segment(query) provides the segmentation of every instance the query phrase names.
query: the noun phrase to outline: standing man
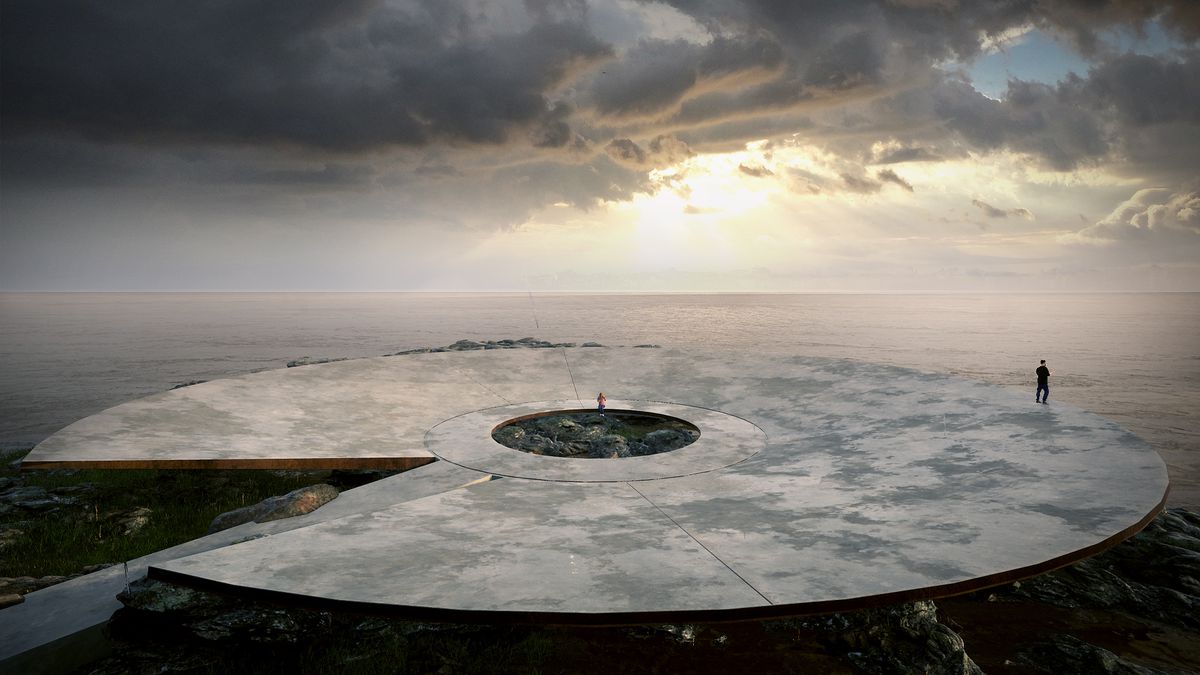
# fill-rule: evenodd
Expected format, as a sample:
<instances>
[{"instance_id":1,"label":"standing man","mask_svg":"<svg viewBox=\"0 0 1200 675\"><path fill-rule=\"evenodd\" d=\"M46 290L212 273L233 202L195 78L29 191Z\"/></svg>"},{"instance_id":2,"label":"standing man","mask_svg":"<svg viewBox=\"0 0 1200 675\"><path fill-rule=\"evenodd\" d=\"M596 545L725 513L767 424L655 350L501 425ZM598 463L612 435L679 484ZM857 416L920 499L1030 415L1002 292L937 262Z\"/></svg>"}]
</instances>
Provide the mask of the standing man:
<instances>
[{"instance_id":1,"label":"standing man","mask_svg":"<svg viewBox=\"0 0 1200 675\"><path fill-rule=\"evenodd\" d=\"M1037 388L1035 392L1035 402L1039 402L1043 404L1048 404L1049 388L1048 383L1048 379L1051 373L1047 367L1045 360L1040 360L1040 366L1036 369L1037 381Z\"/></svg>"}]
</instances>

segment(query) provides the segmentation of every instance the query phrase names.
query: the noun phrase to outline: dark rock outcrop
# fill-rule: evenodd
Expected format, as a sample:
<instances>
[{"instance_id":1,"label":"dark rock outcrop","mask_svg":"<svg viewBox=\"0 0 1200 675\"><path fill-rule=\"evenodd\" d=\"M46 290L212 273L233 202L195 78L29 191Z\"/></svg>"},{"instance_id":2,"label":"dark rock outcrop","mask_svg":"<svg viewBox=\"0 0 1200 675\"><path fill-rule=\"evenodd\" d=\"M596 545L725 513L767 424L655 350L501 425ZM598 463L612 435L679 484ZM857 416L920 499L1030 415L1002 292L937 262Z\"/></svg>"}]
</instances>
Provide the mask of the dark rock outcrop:
<instances>
[{"instance_id":1,"label":"dark rock outcrop","mask_svg":"<svg viewBox=\"0 0 1200 675\"><path fill-rule=\"evenodd\" d=\"M657 454L681 448L695 441L700 435L694 427L680 421L637 414L610 412L604 415L596 413L567 413L543 416L519 421L500 428L493 433L493 438L505 446L535 454L565 457L590 458L619 458Z\"/></svg>"},{"instance_id":2,"label":"dark rock outcrop","mask_svg":"<svg viewBox=\"0 0 1200 675\"><path fill-rule=\"evenodd\" d=\"M1162 675L1162 671L1155 670L1125 661L1108 650L1095 646L1069 635L1054 635L1048 639L1034 644L1024 649L1012 660L1011 665L1026 672L1056 675L1063 673L1089 673L1109 675Z\"/></svg>"},{"instance_id":3,"label":"dark rock outcrop","mask_svg":"<svg viewBox=\"0 0 1200 675\"><path fill-rule=\"evenodd\" d=\"M1064 608L1118 609L1132 615L1200 631L1200 515L1183 509L1170 509L1151 522L1142 532L1109 550L1066 568L1030 579L997 592L994 597L1000 601L1013 598L1038 601Z\"/></svg>"},{"instance_id":4,"label":"dark rock outcrop","mask_svg":"<svg viewBox=\"0 0 1200 675\"><path fill-rule=\"evenodd\" d=\"M982 675L982 671L967 654L963 639L947 626L938 621L936 606L927 600L855 612L841 613L769 623L778 627L816 631L820 642L831 651L848 659L858 668L868 673L914 675Z\"/></svg>"},{"instance_id":5,"label":"dark rock outcrop","mask_svg":"<svg viewBox=\"0 0 1200 675\"><path fill-rule=\"evenodd\" d=\"M250 522L266 522L310 513L338 496L339 492L337 488L326 484L318 484L298 489L281 496L271 497L256 504L220 514L212 522L209 528L209 534Z\"/></svg>"},{"instance_id":6,"label":"dark rock outcrop","mask_svg":"<svg viewBox=\"0 0 1200 675\"><path fill-rule=\"evenodd\" d=\"M976 658L988 672L1103 673L1130 674L1200 672L1200 650L1195 637L1200 629L1200 514L1174 507L1153 520L1142 532L1102 553L1062 569L988 591L942 601L943 612L970 644L981 643Z\"/></svg>"},{"instance_id":7,"label":"dark rock outcrop","mask_svg":"<svg viewBox=\"0 0 1200 675\"><path fill-rule=\"evenodd\" d=\"M286 367L290 368L309 365L336 362L348 360L348 357L334 358L316 358L305 356L298 359L292 360L287 362Z\"/></svg>"},{"instance_id":8,"label":"dark rock outcrop","mask_svg":"<svg viewBox=\"0 0 1200 675\"><path fill-rule=\"evenodd\" d=\"M396 356L413 354L505 349L533 349L572 348L577 345L571 342L557 343L527 337L519 339L490 340L481 342L467 339L460 340L444 347L428 347L404 350L386 354L384 356ZM604 345L594 342L586 342L581 347L603 347Z\"/></svg>"}]
</instances>

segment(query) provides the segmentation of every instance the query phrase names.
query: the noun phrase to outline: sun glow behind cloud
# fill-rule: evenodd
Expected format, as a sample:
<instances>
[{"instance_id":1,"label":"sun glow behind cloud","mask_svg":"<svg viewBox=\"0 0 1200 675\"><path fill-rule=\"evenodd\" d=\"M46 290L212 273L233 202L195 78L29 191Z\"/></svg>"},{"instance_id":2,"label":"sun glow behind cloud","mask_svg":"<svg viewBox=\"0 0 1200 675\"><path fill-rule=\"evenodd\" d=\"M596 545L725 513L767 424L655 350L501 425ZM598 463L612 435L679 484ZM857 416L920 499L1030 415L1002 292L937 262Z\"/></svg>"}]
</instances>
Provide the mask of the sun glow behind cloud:
<instances>
[{"instance_id":1,"label":"sun glow behind cloud","mask_svg":"<svg viewBox=\"0 0 1200 675\"><path fill-rule=\"evenodd\" d=\"M339 12L205 8L196 27L184 30L170 9L152 3L131 12L89 2L81 13L32 2L4 14L5 73L0 286L13 289L300 288L651 290L966 289L1143 289L1147 266L1168 266L1175 289L1200 288L1200 235L1189 207L1198 183L1197 69L1200 23L1185 3L1099 3L1084 14L1071 2L1017 3L1000 14L979 3L885 2L850 13L830 2L796 10L793 3L584 1L564 3L446 1L437 13L412 3L367 3ZM1127 218L1121 206L1144 190L1161 191L1162 200ZM97 56L79 71L79 44Z\"/></svg>"},{"instance_id":2,"label":"sun glow behind cloud","mask_svg":"<svg viewBox=\"0 0 1200 675\"><path fill-rule=\"evenodd\" d=\"M586 211L560 204L541 210L524 225L492 234L472 250L470 264L489 269L503 269L504 288L570 287L573 280L583 287L624 288L628 279L654 279L652 290L729 289L732 279L753 277L756 287L778 290L847 290L890 283L899 289L928 289L953 277L966 275L980 288L1037 275L1049 259L1068 252L1081 219L1074 202L1057 196L1062 174L1033 172L1018 153L996 153L985 163L969 152L956 159L869 164L862 175L848 175L837 157L797 139L785 142L754 141L735 151L698 153L671 165L646 171L648 188L625 200L608 201ZM1127 190L1122 179L1093 171L1086 179L1097 194Z\"/></svg>"}]
</instances>

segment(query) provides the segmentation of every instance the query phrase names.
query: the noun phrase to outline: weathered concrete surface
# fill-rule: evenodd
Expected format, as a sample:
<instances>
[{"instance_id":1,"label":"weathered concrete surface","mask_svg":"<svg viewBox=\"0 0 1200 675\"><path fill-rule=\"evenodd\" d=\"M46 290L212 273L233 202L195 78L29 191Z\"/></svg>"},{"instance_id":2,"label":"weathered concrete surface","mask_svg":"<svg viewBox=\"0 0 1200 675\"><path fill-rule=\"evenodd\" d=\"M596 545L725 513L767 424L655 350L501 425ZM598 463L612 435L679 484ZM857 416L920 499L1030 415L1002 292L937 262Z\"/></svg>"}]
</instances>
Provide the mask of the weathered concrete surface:
<instances>
[{"instance_id":1,"label":"weathered concrete surface","mask_svg":"<svg viewBox=\"0 0 1200 675\"><path fill-rule=\"evenodd\" d=\"M945 595L1010 580L1074 561L1130 535L1161 508L1167 485L1166 466L1147 445L1104 419L1061 404L1035 405L1026 392L891 367L823 359L667 350L587 349L428 354L323 364L208 383L122 406L71 426L35 450L38 460L69 461L78 456L111 461L250 455L281 461L315 455L444 457L466 475L508 477L469 487L357 511L337 498L312 526L184 557L177 554L151 564L151 576L319 604L465 620L481 616L572 622L734 619L836 610ZM571 459L534 456L501 446L489 438L495 424L552 403L588 409L601 389L623 407L659 407L702 428L700 441L672 453L628 459Z\"/></svg>"},{"instance_id":2,"label":"weathered concrete surface","mask_svg":"<svg viewBox=\"0 0 1200 675\"><path fill-rule=\"evenodd\" d=\"M200 384L135 400L75 422L42 442L25 459L23 465L45 468L100 465L142 467L196 466L206 463L219 468L300 467L392 468L389 458L430 458L423 446L423 436L430 427L446 418L446 410L465 412L506 402L453 367L414 367L412 358L377 358L270 371ZM339 373L330 378L329 366L337 366Z\"/></svg>"},{"instance_id":3,"label":"weathered concrete surface","mask_svg":"<svg viewBox=\"0 0 1200 675\"><path fill-rule=\"evenodd\" d=\"M609 399L609 411L632 410L656 413L686 420L698 428L701 434L695 442L670 452L645 456L614 459L586 459L538 455L513 450L495 441L489 432L509 420L549 410L566 410L578 405L576 400L543 401L495 407L452 418L434 427L426 436L427 449L440 459L480 471L502 476L560 481L601 482L650 480L688 475L721 469L752 457L766 446L766 435L747 420L704 408L651 401L634 401ZM488 430L487 434L480 435L480 429Z\"/></svg>"},{"instance_id":4,"label":"weathered concrete surface","mask_svg":"<svg viewBox=\"0 0 1200 675\"><path fill-rule=\"evenodd\" d=\"M451 491L491 477L446 463L437 463L343 492L337 498L311 513L292 518L261 523L249 523L225 530L128 562L128 577L124 566L117 565L26 595L24 603L0 611L0 672L37 672L42 658L38 648L103 625L121 605L115 596L125 589L126 581L143 578L149 565L225 546L248 539L264 537L352 514L360 514L391 507L402 502Z\"/></svg>"}]
</instances>

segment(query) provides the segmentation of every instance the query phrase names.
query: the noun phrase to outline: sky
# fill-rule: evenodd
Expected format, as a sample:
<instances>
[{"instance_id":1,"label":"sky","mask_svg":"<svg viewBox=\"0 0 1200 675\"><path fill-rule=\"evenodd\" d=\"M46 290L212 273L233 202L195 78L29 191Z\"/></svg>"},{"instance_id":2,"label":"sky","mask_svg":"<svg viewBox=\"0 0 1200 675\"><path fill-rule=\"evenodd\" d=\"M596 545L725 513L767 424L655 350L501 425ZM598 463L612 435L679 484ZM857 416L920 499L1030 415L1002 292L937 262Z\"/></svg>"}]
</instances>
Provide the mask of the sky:
<instances>
[{"instance_id":1,"label":"sky","mask_svg":"<svg viewBox=\"0 0 1200 675\"><path fill-rule=\"evenodd\" d=\"M1189 0L844 0L437 0L224 0L95 2L91 0L6 0L0 6L0 290L155 291L997 291L1200 291L1200 4Z\"/></svg>"}]
</instances>

